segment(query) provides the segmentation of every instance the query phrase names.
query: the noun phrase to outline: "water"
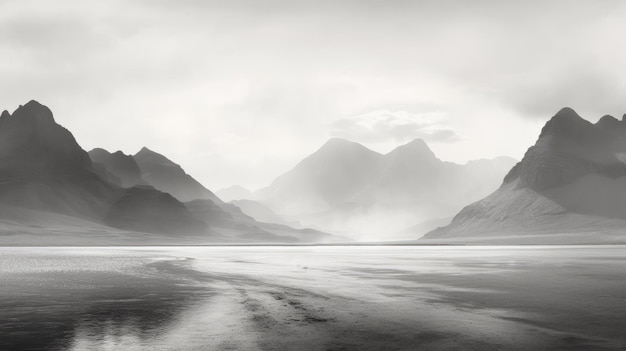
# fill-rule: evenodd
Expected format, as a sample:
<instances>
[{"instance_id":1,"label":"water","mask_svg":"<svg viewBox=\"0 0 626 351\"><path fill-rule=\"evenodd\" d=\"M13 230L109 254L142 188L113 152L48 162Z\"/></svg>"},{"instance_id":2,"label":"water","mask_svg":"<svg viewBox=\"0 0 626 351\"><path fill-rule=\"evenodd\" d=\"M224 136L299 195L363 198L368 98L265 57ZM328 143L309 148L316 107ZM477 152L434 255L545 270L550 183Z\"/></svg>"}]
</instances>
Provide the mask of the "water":
<instances>
[{"instance_id":1,"label":"water","mask_svg":"<svg viewBox=\"0 0 626 351\"><path fill-rule=\"evenodd\" d=\"M105 248L0 248L0 350L280 350L475 349L626 349L624 330L626 323L626 246L424 247L381 247L165 247Z\"/></svg>"}]
</instances>

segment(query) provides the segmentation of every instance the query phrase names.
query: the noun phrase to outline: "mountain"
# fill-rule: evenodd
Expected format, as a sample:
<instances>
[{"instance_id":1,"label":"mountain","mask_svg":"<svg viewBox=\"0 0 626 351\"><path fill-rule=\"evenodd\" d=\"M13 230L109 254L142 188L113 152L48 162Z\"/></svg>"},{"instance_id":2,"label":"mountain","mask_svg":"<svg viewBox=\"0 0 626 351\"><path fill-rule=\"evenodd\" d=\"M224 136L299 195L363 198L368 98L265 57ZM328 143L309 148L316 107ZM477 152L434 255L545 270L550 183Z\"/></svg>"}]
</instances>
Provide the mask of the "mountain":
<instances>
[{"instance_id":1,"label":"mountain","mask_svg":"<svg viewBox=\"0 0 626 351\"><path fill-rule=\"evenodd\" d=\"M25 231L31 233L32 226L42 227L51 232L62 227L64 231L72 231L73 223L83 231L87 223L92 223L94 227L128 230L152 226L151 232L161 233L186 232L189 227L185 220L192 217L183 204L154 189L148 190L124 189L100 177L89 156L78 144L70 132L56 123L51 110L35 101L31 101L16 110L12 115L5 110L0 117L0 204L3 209L0 215L2 222L12 228L9 235ZM72 237L67 243L57 238L40 236L37 243L72 244ZM129 216L130 211L124 215L124 220L119 220L123 211L140 209L141 215ZM107 244L116 243L110 239ZM21 226L27 229L17 229ZM160 214L160 218L153 215Z\"/></svg>"},{"instance_id":2,"label":"mountain","mask_svg":"<svg viewBox=\"0 0 626 351\"><path fill-rule=\"evenodd\" d=\"M415 238L419 238L430 232L434 229L444 226L448 225L451 221L452 217L447 218L441 218L431 219L411 226L400 231L395 235L398 239L402 238L402 240L415 240Z\"/></svg>"},{"instance_id":3,"label":"mountain","mask_svg":"<svg viewBox=\"0 0 626 351\"><path fill-rule=\"evenodd\" d=\"M254 199L266 205L287 220L298 220L305 225L350 234L367 234L368 238L381 239L393 232L398 232L414 224L452 215L469 202L477 200L497 188L503 176L516 161L509 158L475 161L462 165L440 161L423 140L417 139L383 155L351 141L336 138L328 141L317 151L303 160L290 171L276 178L271 185L254 193Z\"/></svg>"},{"instance_id":4,"label":"mountain","mask_svg":"<svg viewBox=\"0 0 626 351\"><path fill-rule=\"evenodd\" d=\"M335 236L321 231L308 228L299 229L295 229L289 226L277 223L267 223L258 221L247 215L238 207L232 204L224 203L218 205L207 199L208 200L196 200L186 203L186 205L196 219L200 220L213 227L221 236L221 241L231 243L290 243L294 244L301 243L328 243L349 242L352 240L342 237Z\"/></svg>"},{"instance_id":5,"label":"mountain","mask_svg":"<svg viewBox=\"0 0 626 351\"><path fill-rule=\"evenodd\" d=\"M529 148L522 160L511 169L504 179L502 186L489 196L462 209L453 219L449 225L430 232L423 239L428 240L476 242L547 243L583 243L626 242L624 231L626 227L626 167L624 163L626 152L626 122L610 116L604 116L595 124L583 119L571 108L563 108L545 124L535 145Z\"/></svg>"},{"instance_id":6,"label":"mountain","mask_svg":"<svg viewBox=\"0 0 626 351\"><path fill-rule=\"evenodd\" d=\"M17 109L11 114L5 110L0 117L0 202L7 205L63 214L84 218L99 219L116 197L115 187L99 177L93 168L88 154L82 150L70 132L56 123L51 110L35 101L31 101Z\"/></svg>"},{"instance_id":7,"label":"mountain","mask_svg":"<svg viewBox=\"0 0 626 351\"><path fill-rule=\"evenodd\" d=\"M33 100L12 112L4 111L0 116L0 245L143 245L168 244L245 243L281 242L286 243L336 241L341 239L325 233L259 222L241 212L236 206L224 203L185 173L180 167L158 154L144 148L135 158L119 152L111 153L101 149L92 150L90 154L82 149L68 130L57 124L50 109ZM168 193L146 184L143 175L162 188L175 191L179 196L195 192L205 199L194 204L184 203Z\"/></svg>"},{"instance_id":8,"label":"mountain","mask_svg":"<svg viewBox=\"0 0 626 351\"><path fill-rule=\"evenodd\" d=\"M348 199L355 195L364 187L375 179L378 175L371 172L378 169L383 156L359 144L336 138L328 141L318 151L304 159L292 170L276 179L269 187L262 189L254 194L256 198L267 204L278 213L291 215L298 214L323 212L335 206L340 206Z\"/></svg>"},{"instance_id":9,"label":"mountain","mask_svg":"<svg viewBox=\"0 0 626 351\"><path fill-rule=\"evenodd\" d=\"M145 184L145 182L142 178L141 170L132 156L126 155L120 151L111 153L104 149L100 148L96 148L88 152L90 158L94 166L101 176L123 187L131 187L137 185Z\"/></svg>"},{"instance_id":10,"label":"mountain","mask_svg":"<svg viewBox=\"0 0 626 351\"><path fill-rule=\"evenodd\" d=\"M227 188L223 188L217 191L216 194L219 198L226 202L229 202L235 200L250 199L252 196L252 192L245 188L237 185L234 185Z\"/></svg>"},{"instance_id":11,"label":"mountain","mask_svg":"<svg viewBox=\"0 0 626 351\"><path fill-rule=\"evenodd\" d=\"M256 201L243 199L241 200L235 200L228 202L237 207L245 214L253 218L257 221L267 223L272 223L281 224L297 228L301 227L301 224L297 222L288 221L284 219L279 215L266 206Z\"/></svg>"},{"instance_id":12,"label":"mountain","mask_svg":"<svg viewBox=\"0 0 626 351\"><path fill-rule=\"evenodd\" d=\"M209 199L217 203L222 202L215 194L206 188L183 170L179 165L173 162L164 156L145 147L132 157L136 162L141 170L142 178L149 184L160 190L171 194L179 200L185 202L200 199Z\"/></svg>"},{"instance_id":13,"label":"mountain","mask_svg":"<svg viewBox=\"0 0 626 351\"><path fill-rule=\"evenodd\" d=\"M129 174L135 175L134 179L145 184L124 190L123 196L117 200L103 221L112 227L151 233L162 231L171 231L173 226L179 229L172 233L179 239L189 239L189 234L202 232L206 243L302 243L347 241L347 239L336 237L326 233L309 229L297 229L287 226L287 222L268 223L262 222L266 217L258 221L247 215L237 206L222 201L189 175L178 165L156 152L143 148L136 156L130 157L125 155L120 151L114 153L98 148L89 152L96 165L102 167L97 171L105 177L117 179L128 179ZM180 198L185 198L185 195L197 190L200 198L183 202L168 193L159 191L168 189L177 193ZM140 174L150 176L137 178L133 165L135 158L139 160L138 166ZM153 203L157 198L159 204ZM127 180L127 184L134 183Z\"/></svg>"},{"instance_id":14,"label":"mountain","mask_svg":"<svg viewBox=\"0 0 626 351\"><path fill-rule=\"evenodd\" d=\"M174 235L178 235L206 233L208 225L193 217L187 207L169 194L157 190L149 186L135 186L124 190L122 194L109 209L104 219L104 223L112 227L150 233L170 233Z\"/></svg>"},{"instance_id":15,"label":"mountain","mask_svg":"<svg viewBox=\"0 0 626 351\"><path fill-rule=\"evenodd\" d=\"M257 222L234 205L224 203L183 171L180 167L157 153L144 149L132 157L120 152L110 153L102 149L94 149L89 154L83 150L69 131L56 123L50 109L33 100L12 112L4 111L0 116L0 245L130 245L236 243L266 243L334 242L344 239L309 229L296 229L282 225ZM173 190L179 196L195 191L203 199L185 203L161 189Z\"/></svg>"}]
</instances>

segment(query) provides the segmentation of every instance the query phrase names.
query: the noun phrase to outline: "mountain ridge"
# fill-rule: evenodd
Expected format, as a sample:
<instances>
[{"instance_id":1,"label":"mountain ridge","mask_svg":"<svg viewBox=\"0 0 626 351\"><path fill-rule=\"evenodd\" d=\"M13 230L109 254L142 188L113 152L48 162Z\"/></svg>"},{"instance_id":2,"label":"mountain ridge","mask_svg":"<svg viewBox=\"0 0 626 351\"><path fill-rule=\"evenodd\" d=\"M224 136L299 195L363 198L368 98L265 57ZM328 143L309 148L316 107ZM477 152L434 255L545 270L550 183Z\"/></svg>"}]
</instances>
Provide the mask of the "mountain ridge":
<instances>
[{"instance_id":1,"label":"mountain ridge","mask_svg":"<svg viewBox=\"0 0 626 351\"><path fill-rule=\"evenodd\" d=\"M185 202L200 199L209 199L217 203L223 202L213 193L184 171L182 167L161 154L151 150L144 146L142 149L132 156L140 168L143 179L148 183L163 191L171 194L179 200Z\"/></svg>"},{"instance_id":2,"label":"mountain ridge","mask_svg":"<svg viewBox=\"0 0 626 351\"><path fill-rule=\"evenodd\" d=\"M173 190L188 190L187 186L192 183L202 195L213 194L183 171L181 167L165 157L146 148L139 152L138 163L134 158L119 151L112 153L102 149L93 149L91 155L82 149L70 131L57 124L49 108L33 100L17 108L13 114L5 111L0 116L0 245L106 245L201 244L221 242L242 243L285 242L294 243L320 240L333 242L339 239L329 234L258 222L242 213L233 205L225 204L215 196L216 204L209 198L200 200L200 206L195 207L156 187L144 184L138 173L138 164L143 163L156 186L170 185ZM217 232L213 221L222 217L224 224ZM165 172L165 177L157 178L156 172ZM91 161L103 157L102 163Z\"/></svg>"},{"instance_id":3,"label":"mountain ridge","mask_svg":"<svg viewBox=\"0 0 626 351\"><path fill-rule=\"evenodd\" d=\"M473 163L469 166L440 161L423 140L415 139L384 154L373 151L360 144L340 138L332 138L286 173L279 176L268 186L254 193L252 198L264 204L287 220L296 220L305 225L346 233L368 230L372 232L385 228L384 217L389 216L388 222L397 222L397 232L414 224L447 215L451 216L463 206L463 199L478 199L497 187L501 182L502 177L494 185L491 176L486 186L476 174L483 172L495 173L500 177L512 166L510 159L504 158L496 162L488 161ZM474 184L473 190L462 182L464 177ZM438 194L445 194L441 199L434 199ZM379 222L381 227L368 224ZM457 196L463 197L458 201L453 200ZM484 167L484 163L489 163L490 167Z\"/></svg>"},{"instance_id":4,"label":"mountain ridge","mask_svg":"<svg viewBox=\"0 0 626 351\"><path fill-rule=\"evenodd\" d=\"M588 233L587 240L593 241L593 232L606 239L607 235L619 235L619 222L626 227L626 164L619 158L619 154L626 152L626 128L621 129L624 123L610 116L604 116L595 124L583 119L573 109L563 108L547 121L534 145L529 148L524 157L505 177L502 186L489 196L465 207L454 217L450 225L434 230L426 235L424 239L469 238L484 236L488 239L498 239L498 233L513 233L518 237L533 234ZM555 236L558 240L567 241L565 236ZM610 240L623 240L617 236ZM541 240L552 240L547 236Z\"/></svg>"}]
</instances>

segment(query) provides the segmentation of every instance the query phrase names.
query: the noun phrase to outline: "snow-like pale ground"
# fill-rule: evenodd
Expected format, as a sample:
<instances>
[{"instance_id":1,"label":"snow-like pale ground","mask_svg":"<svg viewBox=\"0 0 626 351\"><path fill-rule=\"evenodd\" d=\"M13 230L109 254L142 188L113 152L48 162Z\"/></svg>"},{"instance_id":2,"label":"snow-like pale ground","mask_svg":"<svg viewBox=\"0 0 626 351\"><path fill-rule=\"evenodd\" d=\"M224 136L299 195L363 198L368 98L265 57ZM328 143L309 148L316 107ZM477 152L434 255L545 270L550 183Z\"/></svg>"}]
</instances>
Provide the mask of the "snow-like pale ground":
<instances>
[{"instance_id":1,"label":"snow-like pale ground","mask_svg":"<svg viewBox=\"0 0 626 351\"><path fill-rule=\"evenodd\" d=\"M373 247L151 247L119 248L0 248L0 349L139 350L496 350L626 349L626 246L378 246Z\"/></svg>"}]
</instances>

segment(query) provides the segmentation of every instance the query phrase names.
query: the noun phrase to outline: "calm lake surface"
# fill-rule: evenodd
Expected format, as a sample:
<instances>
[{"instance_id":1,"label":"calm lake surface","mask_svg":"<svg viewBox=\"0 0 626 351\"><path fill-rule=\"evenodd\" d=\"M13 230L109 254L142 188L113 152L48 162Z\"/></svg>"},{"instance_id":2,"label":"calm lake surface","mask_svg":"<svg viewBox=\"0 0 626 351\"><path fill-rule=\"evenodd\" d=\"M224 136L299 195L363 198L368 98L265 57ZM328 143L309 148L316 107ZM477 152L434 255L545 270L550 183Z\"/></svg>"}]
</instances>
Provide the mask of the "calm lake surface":
<instances>
[{"instance_id":1,"label":"calm lake surface","mask_svg":"<svg viewBox=\"0 0 626 351\"><path fill-rule=\"evenodd\" d=\"M118 247L96 248L0 248L0 350L421 350L572 350L626 350L626 246L499 246L485 247L401 246L371 247Z\"/></svg>"}]
</instances>

